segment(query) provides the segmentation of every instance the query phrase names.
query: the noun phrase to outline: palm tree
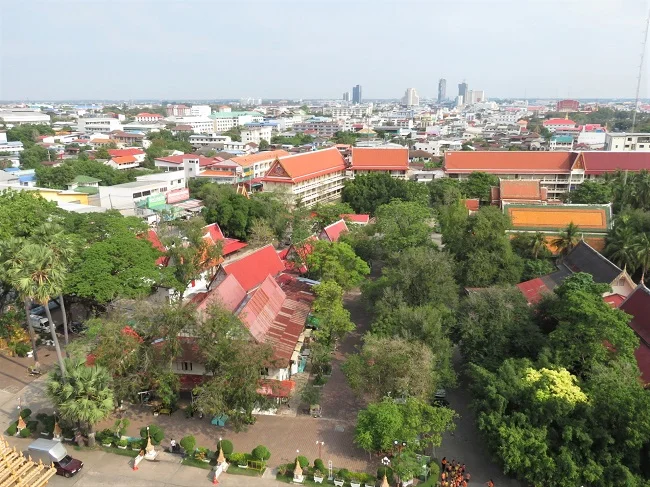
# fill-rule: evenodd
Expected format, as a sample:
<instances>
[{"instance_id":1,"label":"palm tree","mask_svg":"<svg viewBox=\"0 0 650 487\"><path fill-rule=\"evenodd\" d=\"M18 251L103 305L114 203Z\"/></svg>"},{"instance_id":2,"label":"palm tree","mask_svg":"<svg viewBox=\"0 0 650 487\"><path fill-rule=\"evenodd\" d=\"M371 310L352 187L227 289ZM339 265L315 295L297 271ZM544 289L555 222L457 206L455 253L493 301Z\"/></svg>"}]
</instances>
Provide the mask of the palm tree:
<instances>
[{"instance_id":1,"label":"palm tree","mask_svg":"<svg viewBox=\"0 0 650 487\"><path fill-rule=\"evenodd\" d=\"M633 273L638 266L638 258L634 247L635 241L635 233L630 227L623 224L618 224L609 236L605 252L610 259L616 264L625 270L629 267Z\"/></svg>"},{"instance_id":2,"label":"palm tree","mask_svg":"<svg viewBox=\"0 0 650 487\"><path fill-rule=\"evenodd\" d=\"M551 241L551 245L555 247L560 255L565 255L569 253L578 243L580 240L579 232L580 233L579 227L572 222L571 221L564 231L556 238Z\"/></svg>"},{"instance_id":3,"label":"palm tree","mask_svg":"<svg viewBox=\"0 0 650 487\"><path fill-rule=\"evenodd\" d=\"M636 200L636 208L648 209L650 206L650 173L646 170L642 170L634 177L634 185Z\"/></svg>"},{"instance_id":4,"label":"palm tree","mask_svg":"<svg viewBox=\"0 0 650 487\"><path fill-rule=\"evenodd\" d=\"M13 285L10 270L12 266L20 266L24 264L18 260L23 257L20 252L24 245L24 239L13 237L0 243L0 278L4 281ZM20 298L23 302L25 314L26 323L32 345L34 363L36 364L38 361L35 332L30 319L30 308L31 302L29 296L19 292Z\"/></svg>"},{"instance_id":5,"label":"palm tree","mask_svg":"<svg viewBox=\"0 0 650 487\"><path fill-rule=\"evenodd\" d=\"M15 258L8 267L7 274L11 283L22 296L26 296L32 302L39 303L44 307L50 326L50 331L55 347L62 375L65 378L65 366L49 307L49 303L52 297L60 294L63 286L63 267L57 262L56 255L48 247L34 243L26 243L17 253Z\"/></svg>"},{"instance_id":6,"label":"palm tree","mask_svg":"<svg viewBox=\"0 0 650 487\"><path fill-rule=\"evenodd\" d=\"M650 268L650 239L646 233L638 235L634 242L632 247L636 256L637 261L642 267L642 272L641 281L643 284L644 280L646 271Z\"/></svg>"},{"instance_id":7,"label":"palm tree","mask_svg":"<svg viewBox=\"0 0 650 487\"><path fill-rule=\"evenodd\" d=\"M546 247L546 240L544 234L538 231L531 239L531 249L534 259L537 259L540 252L542 252Z\"/></svg>"},{"instance_id":8,"label":"palm tree","mask_svg":"<svg viewBox=\"0 0 650 487\"><path fill-rule=\"evenodd\" d=\"M55 369L50 373L47 383L47 394L55 406L61 418L84 426L90 437L94 438L94 425L108 416L114 407L114 399L111 384L111 378L107 368L100 366L87 366L83 359L66 359L64 372Z\"/></svg>"},{"instance_id":9,"label":"palm tree","mask_svg":"<svg viewBox=\"0 0 650 487\"><path fill-rule=\"evenodd\" d=\"M64 271L69 268L75 252L75 248L73 240L68 235L64 234L61 226L53 223L44 223L35 230L32 238L51 249L54 253L60 264L64 267ZM63 319L64 340L66 347L69 342L69 334L66 309L62 291L59 296Z\"/></svg>"}]
</instances>

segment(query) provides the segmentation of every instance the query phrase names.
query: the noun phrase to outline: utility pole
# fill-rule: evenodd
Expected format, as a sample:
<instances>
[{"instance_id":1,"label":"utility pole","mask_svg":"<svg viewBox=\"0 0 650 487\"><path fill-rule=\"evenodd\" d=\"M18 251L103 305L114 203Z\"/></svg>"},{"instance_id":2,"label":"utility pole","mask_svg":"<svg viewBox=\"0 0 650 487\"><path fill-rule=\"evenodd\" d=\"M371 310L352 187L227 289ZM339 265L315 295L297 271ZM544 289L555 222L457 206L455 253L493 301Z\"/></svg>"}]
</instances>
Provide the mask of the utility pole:
<instances>
[{"instance_id":1,"label":"utility pole","mask_svg":"<svg viewBox=\"0 0 650 487\"><path fill-rule=\"evenodd\" d=\"M631 132L634 134L639 100L640 89L643 70L644 61L647 42L649 29L650 25L650 9L647 17L643 41L642 46L642 50L638 75L633 115Z\"/></svg>"}]
</instances>

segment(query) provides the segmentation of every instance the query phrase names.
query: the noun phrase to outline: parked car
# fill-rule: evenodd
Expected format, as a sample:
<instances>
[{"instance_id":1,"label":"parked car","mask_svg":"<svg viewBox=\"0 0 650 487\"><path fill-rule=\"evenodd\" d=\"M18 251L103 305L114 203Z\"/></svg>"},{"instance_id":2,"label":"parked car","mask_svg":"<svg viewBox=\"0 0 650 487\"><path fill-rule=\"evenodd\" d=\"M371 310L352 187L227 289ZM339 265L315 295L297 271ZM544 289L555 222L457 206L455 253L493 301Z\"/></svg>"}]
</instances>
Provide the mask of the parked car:
<instances>
[{"instance_id":1,"label":"parked car","mask_svg":"<svg viewBox=\"0 0 650 487\"><path fill-rule=\"evenodd\" d=\"M64 445L59 441L44 439L38 439L29 445L27 454L35 461L41 460L45 465L53 463L56 469L57 474L69 478L76 474L82 469L84 464L80 460L72 458L68 453Z\"/></svg>"}]
</instances>

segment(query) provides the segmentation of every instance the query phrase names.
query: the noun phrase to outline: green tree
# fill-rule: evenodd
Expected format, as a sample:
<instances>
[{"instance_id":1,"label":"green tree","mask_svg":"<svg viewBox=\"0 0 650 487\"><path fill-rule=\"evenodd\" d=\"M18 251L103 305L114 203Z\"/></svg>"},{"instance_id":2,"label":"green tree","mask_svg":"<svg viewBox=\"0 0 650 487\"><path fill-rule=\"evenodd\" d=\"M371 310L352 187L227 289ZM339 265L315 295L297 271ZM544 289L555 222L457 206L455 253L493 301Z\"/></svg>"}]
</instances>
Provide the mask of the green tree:
<instances>
[{"instance_id":1,"label":"green tree","mask_svg":"<svg viewBox=\"0 0 650 487\"><path fill-rule=\"evenodd\" d=\"M13 236L18 237L29 237L35 228L45 221L57 220L60 213L55 202L48 201L41 197L38 193L29 191L17 191L10 190L0 193L0 240L8 239Z\"/></svg>"},{"instance_id":2,"label":"green tree","mask_svg":"<svg viewBox=\"0 0 650 487\"><path fill-rule=\"evenodd\" d=\"M255 248L270 244L276 245L277 241L277 236L273 229L265 220L257 218L252 221L248 244Z\"/></svg>"},{"instance_id":3,"label":"green tree","mask_svg":"<svg viewBox=\"0 0 650 487\"><path fill-rule=\"evenodd\" d=\"M431 212L428 208L418 203L395 200L387 204L380 206L377 210L377 218L376 229L380 236L382 248L387 252L403 251L408 248L428 245L432 245L430 236L432 232L430 225Z\"/></svg>"},{"instance_id":4,"label":"green tree","mask_svg":"<svg viewBox=\"0 0 650 487\"><path fill-rule=\"evenodd\" d=\"M464 194L462 192L465 187L459 180L450 178L438 178L433 180L429 183L427 183L430 195L430 202L433 207L443 206L447 206L462 199Z\"/></svg>"},{"instance_id":5,"label":"green tree","mask_svg":"<svg viewBox=\"0 0 650 487\"><path fill-rule=\"evenodd\" d=\"M647 233L643 233L636 236L633 241L632 246L633 254L636 260L642 268L641 282L644 282L646 272L650 267L650 238Z\"/></svg>"},{"instance_id":6,"label":"green tree","mask_svg":"<svg viewBox=\"0 0 650 487\"><path fill-rule=\"evenodd\" d=\"M106 147L103 146L98 148L95 152L95 159L98 160L104 160L111 159L111 157Z\"/></svg>"},{"instance_id":7,"label":"green tree","mask_svg":"<svg viewBox=\"0 0 650 487\"><path fill-rule=\"evenodd\" d=\"M590 181L588 180L579 185L576 189L567 193L567 198L568 202L578 204L606 204L612 201L613 194L611 185L600 181Z\"/></svg>"},{"instance_id":8,"label":"green tree","mask_svg":"<svg viewBox=\"0 0 650 487\"><path fill-rule=\"evenodd\" d=\"M319 281L335 281L343 290L349 290L359 285L370 272L368 265L361 258L357 257L354 251L348 244L341 242L330 242L322 240L318 240L309 244L311 248L311 252L307 256L307 265L310 277Z\"/></svg>"},{"instance_id":9,"label":"green tree","mask_svg":"<svg viewBox=\"0 0 650 487\"><path fill-rule=\"evenodd\" d=\"M354 212L350 205L346 203L331 203L325 204L319 203L312 208L313 220L315 220L317 232L319 232L327 226L341 219L343 214L353 214Z\"/></svg>"},{"instance_id":10,"label":"green tree","mask_svg":"<svg viewBox=\"0 0 650 487\"><path fill-rule=\"evenodd\" d=\"M604 252L612 262L633 274L638 267L638 254L635 248L635 234L633 229L626 224L624 220L620 221L617 220L615 227L609 233L607 239L607 244Z\"/></svg>"},{"instance_id":11,"label":"green tree","mask_svg":"<svg viewBox=\"0 0 650 487\"><path fill-rule=\"evenodd\" d=\"M556 248L560 255L566 255L577 245L580 240L580 236L581 232L578 226L571 222L559 236L551 240L551 245Z\"/></svg>"},{"instance_id":12,"label":"green tree","mask_svg":"<svg viewBox=\"0 0 650 487\"><path fill-rule=\"evenodd\" d=\"M491 200L491 187L499 185L499 179L494 175L482 172L472 172L466 180L462 182L463 192L468 198L476 198L485 203L489 203Z\"/></svg>"},{"instance_id":13,"label":"green tree","mask_svg":"<svg viewBox=\"0 0 650 487\"><path fill-rule=\"evenodd\" d=\"M221 134L227 136L231 137L232 142L233 141L241 141L241 128L240 126L236 126Z\"/></svg>"},{"instance_id":14,"label":"green tree","mask_svg":"<svg viewBox=\"0 0 650 487\"><path fill-rule=\"evenodd\" d=\"M426 207L429 202L429 193L426 186L419 183L394 178L386 173L357 176L352 180L347 180L343 189L342 196L343 201L351 206L357 213L374 215L378 207L391 202L394 199L417 202Z\"/></svg>"},{"instance_id":15,"label":"green tree","mask_svg":"<svg viewBox=\"0 0 650 487\"><path fill-rule=\"evenodd\" d=\"M556 270L556 268L550 260L534 259L528 259L524 261L524 265L523 272L521 278L522 282L525 281L550 274Z\"/></svg>"},{"instance_id":16,"label":"green tree","mask_svg":"<svg viewBox=\"0 0 650 487\"><path fill-rule=\"evenodd\" d=\"M260 143L258 147L260 151L265 151L269 149L269 143L266 139L262 139L261 141L260 139Z\"/></svg>"},{"instance_id":17,"label":"green tree","mask_svg":"<svg viewBox=\"0 0 650 487\"><path fill-rule=\"evenodd\" d=\"M345 334L354 330L356 325L351 321L349 311L344 308L342 299L343 295L343 290L341 286L333 281L324 281L313 287L316 296L312 308L312 312L318 320L319 324L318 328L315 332L315 336L318 340L322 340L326 345L331 346L338 340L342 339Z\"/></svg>"},{"instance_id":18,"label":"green tree","mask_svg":"<svg viewBox=\"0 0 650 487\"><path fill-rule=\"evenodd\" d=\"M338 144L343 144L354 145L357 140L357 134L351 132L347 132L337 131L331 138L332 141Z\"/></svg>"},{"instance_id":19,"label":"green tree","mask_svg":"<svg viewBox=\"0 0 650 487\"><path fill-rule=\"evenodd\" d=\"M72 165L65 164L57 168L46 166L37 166L35 172L37 180L37 184L41 187L57 189L66 189L69 184L74 180L76 174Z\"/></svg>"}]
</instances>

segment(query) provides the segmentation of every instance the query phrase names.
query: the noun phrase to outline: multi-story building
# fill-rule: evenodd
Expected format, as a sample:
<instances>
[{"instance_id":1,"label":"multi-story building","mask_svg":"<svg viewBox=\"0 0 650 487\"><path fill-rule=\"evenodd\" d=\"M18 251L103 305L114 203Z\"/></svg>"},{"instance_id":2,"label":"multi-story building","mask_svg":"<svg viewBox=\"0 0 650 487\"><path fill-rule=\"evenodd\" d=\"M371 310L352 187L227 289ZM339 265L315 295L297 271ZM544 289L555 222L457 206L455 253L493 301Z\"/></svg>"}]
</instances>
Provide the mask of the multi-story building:
<instances>
[{"instance_id":1,"label":"multi-story building","mask_svg":"<svg viewBox=\"0 0 650 487\"><path fill-rule=\"evenodd\" d=\"M357 104L361 104L362 102L362 87L361 85L357 85L353 87L352 94L352 103Z\"/></svg>"},{"instance_id":2,"label":"multi-story building","mask_svg":"<svg viewBox=\"0 0 650 487\"><path fill-rule=\"evenodd\" d=\"M447 82L446 79L442 78L439 80L438 87L438 96L437 100L439 104L445 100L446 100L446 86Z\"/></svg>"},{"instance_id":3,"label":"multi-story building","mask_svg":"<svg viewBox=\"0 0 650 487\"><path fill-rule=\"evenodd\" d=\"M350 92L344 92L342 96L342 100L345 102L350 102Z\"/></svg>"},{"instance_id":4,"label":"multi-story building","mask_svg":"<svg viewBox=\"0 0 650 487\"><path fill-rule=\"evenodd\" d=\"M463 102L468 103L469 100L467 99L468 85L464 80L463 82L458 84L458 96L462 97Z\"/></svg>"},{"instance_id":5,"label":"multi-story building","mask_svg":"<svg viewBox=\"0 0 650 487\"><path fill-rule=\"evenodd\" d=\"M323 109L323 115L331 115L332 117L337 119L342 118L362 118L367 117L372 115L373 104L371 103L367 105L357 105L337 107L327 107Z\"/></svg>"},{"instance_id":6,"label":"multi-story building","mask_svg":"<svg viewBox=\"0 0 650 487\"><path fill-rule=\"evenodd\" d=\"M242 168L242 180L247 181L265 176L267 172L275 160L289 155L288 151L280 150L275 150L273 151L264 151L253 154L242 156L238 156L230 159L231 162L236 163Z\"/></svg>"},{"instance_id":7,"label":"multi-story building","mask_svg":"<svg viewBox=\"0 0 650 487\"><path fill-rule=\"evenodd\" d=\"M555 118L551 119L543 121L543 126L552 132L556 132L559 129L571 129L575 128L577 124L573 121L568 119Z\"/></svg>"},{"instance_id":8,"label":"multi-story building","mask_svg":"<svg viewBox=\"0 0 650 487\"><path fill-rule=\"evenodd\" d=\"M603 149L605 146L606 138L607 134L604 128L600 128L593 130L588 130L585 125L577 137L576 144L579 146L585 146L590 149L596 150L597 149Z\"/></svg>"},{"instance_id":9,"label":"multi-story building","mask_svg":"<svg viewBox=\"0 0 650 487\"><path fill-rule=\"evenodd\" d=\"M127 146L143 146L144 135L140 134L127 132L121 130L109 132L109 135L111 138L116 140L120 143Z\"/></svg>"},{"instance_id":10,"label":"multi-story building","mask_svg":"<svg viewBox=\"0 0 650 487\"><path fill-rule=\"evenodd\" d=\"M343 124L338 121L332 121L331 119L317 118L313 118L302 122L294 124L293 129L297 132L310 132L319 137L332 137L335 133L344 129Z\"/></svg>"},{"instance_id":11,"label":"multi-story building","mask_svg":"<svg viewBox=\"0 0 650 487\"><path fill-rule=\"evenodd\" d=\"M403 97L402 98L402 104L408 107L419 106L419 97L415 88L407 88Z\"/></svg>"},{"instance_id":12,"label":"multi-story building","mask_svg":"<svg viewBox=\"0 0 650 487\"><path fill-rule=\"evenodd\" d=\"M148 198L158 198L165 204L165 196L169 189L169 182L160 180L152 181L136 181L110 186L99 186L99 202L101 207L109 209L116 209L126 216L131 216L135 215L136 204Z\"/></svg>"},{"instance_id":13,"label":"multi-story building","mask_svg":"<svg viewBox=\"0 0 650 487\"><path fill-rule=\"evenodd\" d=\"M223 135L218 135L214 133L208 134L197 134L189 136L189 141L192 146L196 148L207 147L219 143L227 143L231 142L231 137Z\"/></svg>"},{"instance_id":14,"label":"multi-story building","mask_svg":"<svg viewBox=\"0 0 650 487\"><path fill-rule=\"evenodd\" d=\"M571 151L573 148L574 138L569 135L555 135L550 138L549 144L549 151Z\"/></svg>"},{"instance_id":15,"label":"multi-story building","mask_svg":"<svg viewBox=\"0 0 650 487\"><path fill-rule=\"evenodd\" d=\"M358 175L362 175L384 173L399 179L406 179L409 166L409 151L407 147L401 148L385 147L367 148L353 147L349 159L349 165L345 176L352 178Z\"/></svg>"},{"instance_id":16,"label":"multi-story building","mask_svg":"<svg viewBox=\"0 0 650 487\"><path fill-rule=\"evenodd\" d=\"M176 120L177 125L185 125L190 127L194 133L205 134L209 134L214 132L213 125L213 121L209 117L195 116L188 116L184 117L177 117Z\"/></svg>"},{"instance_id":17,"label":"multi-story building","mask_svg":"<svg viewBox=\"0 0 650 487\"><path fill-rule=\"evenodd\" d=\"M180 105L167 105L166 108L167 116L182 117L191 116L191 108L185 105Z\"/></svg>"},{"instance_id":18,"label":"multi-story building","mask_svg":"<svg viewBox=\"0 0 650 487\"><path fill-rule=\"evenodd\" d=\"M605 150L610 151L650 151L650 133L607 133L605 140Z\"/></svg>"},{"instance_id":19,"label":"multi-story building","mask_svg":"<svg viewBox=\"0 0 650 487\"><path fill-rule=\"evenodd\" d=\"M117 118L103 117L98 117L96 118L78 118L77 125L78 131L84 133L103 133L107 134L114 131L121 131L123 128L121 123Z\"/></svg>"},{"instance_id":20,"label":"multi-story building","mask_svg":"<svg viewBox=\"0 0 650 487\"><path fill-rule=\"evenodd\" d=\"M263 123L251 123L245 125L241 130L241 138L243 143L254 143L259 145L262 140L264 140L269 143L271 142L272 132L272 125Z\"/></svg>"},{"instance_id":21,"label":"multi-story building","mask_svg":"<svg viewBox=\"0 0 650 487\"><path fill-rule=\"evenodd\" d=\"M556 109L557 112L578 112L580 103L576 100L571 100L567 99L565 100L561 100L557 102Z\"/></svg>"},{"instance_id":22,"label":"multi-story building","mask_svg":"<svg viewBox=\"0 0 650 487\"><path fill-rule=\"evenodd\" d=\"M144 123L153 122L157 122L161 121L164 117L162 115L154 113L143 112L138 114L134 117L136 122Z\"/></svg>"},{"instance_id":23,"label":"multi-story building","mask_svg":"<svg viewBox=\"0 0 650 487\"><path fill-rule=\"evenodd\" d=\"M213 130L210 132L215 132L219 133L229 130L234 127L244 125L248 123L260 123L264 121L264 116L262 113L251 111L221 111L216 113L212 113L209 117L213 123Z\"/></svg>"},{"instance_id":24,"label":"multi-story building","mask_svg":"<svg viewBox=\"0 0 650 487\"><path fill-rule=\"evenodd\" d=\"M262 180L264 191L275 192L289 195L295 204L300 203L310 208L317 203L331 201L340 197L344 182L346 165L342 155L336 147L326 149L281 157L274 162Z\"/></svg>"},{"instance_id":25,"label":"multi-story building","mask_svg":"<svg viewBox=\"0 0 650 487\"><path fill-rule=\"evenodd\" d=\"M50 115L30 109L22 108L7 108L0 110L0 120L9 125L34 124L50 124L51 120Z\"/></svg>"},{"instance_id":26,"label":"multi-story building","mask_svg":"<svg viewBox=\"0 0 650 487\"><path fill-rule=\"evenodd\" d=\"M211 113L211 109L209 105L193 105L190 109L190 115L193 116L208 117Z\"/></svg>"}]
</instances>

